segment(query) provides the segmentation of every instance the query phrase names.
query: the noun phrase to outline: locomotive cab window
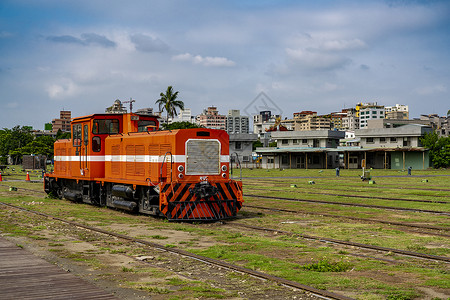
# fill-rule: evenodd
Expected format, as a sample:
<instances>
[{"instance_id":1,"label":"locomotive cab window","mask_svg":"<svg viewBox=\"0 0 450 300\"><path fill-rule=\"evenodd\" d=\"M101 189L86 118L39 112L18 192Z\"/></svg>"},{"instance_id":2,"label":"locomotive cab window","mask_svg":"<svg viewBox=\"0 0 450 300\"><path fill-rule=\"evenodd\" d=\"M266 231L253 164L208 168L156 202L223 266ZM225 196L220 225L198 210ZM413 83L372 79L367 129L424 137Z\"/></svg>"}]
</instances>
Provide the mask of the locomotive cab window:
<instances>
[{"instance_id":1,"label":"locomotive cab window","mask_svg":"<svg viewBox=\"0 0 450 300\"><path fill-rule=\"evenodd\" d=\"M94 120L93 125L92 133L95 134L115 134L119 133L119 120L115 119L96 119L98 120Z\"/></svg>"},{"instance_id":2,"label":"locomotive cab window","mask_svg":"<svg viewBox=\"0 0 450 300\"><path fill-rule=\"evenodd\" d=\"M95 152L100 152L101 150L101 138L97 136L94 136L92 139L92 151Z\"/></svg>"},{"instance_id":3,"label":"locomotive cab window","mask_svg":"<svg viewBox=\"0 0 450 300\"><path fill-rule=\"evenodd\" d=\"M82 132L81 128L81 124L74 124L72 128L73 134L72 132L73 140L73 146L77 147L80 146L81 146L81 132Z\"/></svg>"},{"instance_id":4,"label":"locomotive cab window","mask_svg":"<svg viewBox=\"0 0 450 300\"><path fill-rule=\"evenodd\" d=\"M138 132L152 131L156 130L155 125L156 127L156 122L151 120L139 120L138 123Z\"/></svg>"}]
</instances>

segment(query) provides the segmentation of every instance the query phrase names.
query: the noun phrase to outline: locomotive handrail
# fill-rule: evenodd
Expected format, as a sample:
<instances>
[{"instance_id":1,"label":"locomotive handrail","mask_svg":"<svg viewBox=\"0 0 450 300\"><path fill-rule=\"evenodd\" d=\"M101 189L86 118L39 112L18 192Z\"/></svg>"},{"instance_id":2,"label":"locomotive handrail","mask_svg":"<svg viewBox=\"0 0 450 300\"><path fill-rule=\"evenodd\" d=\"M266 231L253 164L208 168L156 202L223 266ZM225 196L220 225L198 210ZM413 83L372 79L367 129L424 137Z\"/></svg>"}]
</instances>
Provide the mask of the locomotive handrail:
<instances>
[{"instance_id":1,"label":"locomotive handrail","mask_svg":"<svg viewBox=\"0 0 450 300\"><path fill-rule=\"evenodd\" d=\"M164 163L166 159L167 154L170 154L171 160L171 164L173 163L173 156L171 152L169 151L167 151L164 156L162 164L160 170L160 178L162 178L162 172L164 165ZM170 176L172 182L172 169L173 169L171 165L170 171Z\"/></svg>"}]
</instances>

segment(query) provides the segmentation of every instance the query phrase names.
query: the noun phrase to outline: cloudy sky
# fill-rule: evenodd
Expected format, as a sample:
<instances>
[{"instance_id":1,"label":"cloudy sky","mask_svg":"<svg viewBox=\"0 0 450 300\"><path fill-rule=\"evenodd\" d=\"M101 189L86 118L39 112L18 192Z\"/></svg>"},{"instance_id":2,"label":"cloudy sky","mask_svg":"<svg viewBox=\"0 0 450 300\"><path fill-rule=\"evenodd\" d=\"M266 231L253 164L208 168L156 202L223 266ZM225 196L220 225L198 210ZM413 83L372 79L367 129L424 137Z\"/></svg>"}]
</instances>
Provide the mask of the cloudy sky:
<instances>
[{"instance_id":1,"label":"cloudy sky","mask_svg":"<svg viewBox=\"0 0 450 300\"><path fill-rule=\"evenodd\" d=\"M223 115L230 109L238 109L250 115L267 107L290 118L293 112L311 110L323 114L353 106L358 102L377 102L383 105L408 104L411 117L434 113L445 116L450 106L450 1L350 1L289 1L251 0L221 1L83 0L71 1L49 0L1 0L0 5L0 128L26 124L42 130L44 124L59 116L59 110L71 110L73 117L102 112L116 100L136 99L134 108L154 107L160 93L172 84L185 104L196 115L209 105L215 105Z\"/></svg>"}]
</instances>

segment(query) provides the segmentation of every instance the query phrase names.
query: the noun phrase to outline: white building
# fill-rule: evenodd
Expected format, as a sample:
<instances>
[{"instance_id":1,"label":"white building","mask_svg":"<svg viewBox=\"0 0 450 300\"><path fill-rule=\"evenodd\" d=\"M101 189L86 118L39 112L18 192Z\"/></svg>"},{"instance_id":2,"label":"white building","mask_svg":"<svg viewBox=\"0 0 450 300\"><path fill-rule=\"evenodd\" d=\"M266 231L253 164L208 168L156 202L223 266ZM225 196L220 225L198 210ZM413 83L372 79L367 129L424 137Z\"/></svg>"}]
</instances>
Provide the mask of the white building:
<instances>
[{"instance_id":1,"label":"white building","mask_svg":"<svg viewBox=\"0 0 450 300\"><path fill-rule=\"evenodd\" d=\"M367 103L359 104L357 107L359 111L359 125L360 129L366 129L368 124L368 120L375 119L384 119L385 117L385 110L384 106L380 105L377 105L377 101L373 103Z\"/></svg>"},{"instance_id":2,"label":"white building","mask_svg":"<svg viewBox=\"0 0 450 300\"><path fill-rule=\"evenodd\" d=\"M179 114L175 117L173 119L171 122L186 122L195 123L195 118L196 117L192 116L191 109L189 108L187 108L183 110L180 110Z\"/></svg>"},{"instance_id":3,"label":"white building","mask_svg":"<svg viewBox=\"0 0 450 300\"><path fill-rule=\"evenodd\" d=\"M396 104L395 106L386 106L385 109L385 118L388 119L409 119L409 109L407 105Z\"/></svg>"}]
</instances>

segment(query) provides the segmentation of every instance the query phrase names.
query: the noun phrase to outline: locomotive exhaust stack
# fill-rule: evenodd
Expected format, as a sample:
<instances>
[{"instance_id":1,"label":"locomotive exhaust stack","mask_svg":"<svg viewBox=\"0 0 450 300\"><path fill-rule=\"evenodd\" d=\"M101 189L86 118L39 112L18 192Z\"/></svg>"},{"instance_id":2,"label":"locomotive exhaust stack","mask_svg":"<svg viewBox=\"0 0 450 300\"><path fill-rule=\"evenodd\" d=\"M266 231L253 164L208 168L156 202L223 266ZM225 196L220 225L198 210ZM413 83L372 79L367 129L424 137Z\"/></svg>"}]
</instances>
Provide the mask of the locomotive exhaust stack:
<instances>
[{"instance_id":1,"label":"locomotive exhaust stack","mask_svg":"<svg viewBox=\"0 0 450 300\"><path fill-rule=\"evenodd\" d=\"M228 135L225 131L210 129L189 129L166 131L156 131L159 126L158 120L155 116L130 114L98 114L72 119L72 139L60 140L55 143L55 165L54 172L44 176L44 188L46 192L75 201L81 201L131 211L137 211L146 214L163 216L173 221L218 220L235 217L243 202L242 183L229 178L229 144Z\"/></svg>"}]
</instances>

